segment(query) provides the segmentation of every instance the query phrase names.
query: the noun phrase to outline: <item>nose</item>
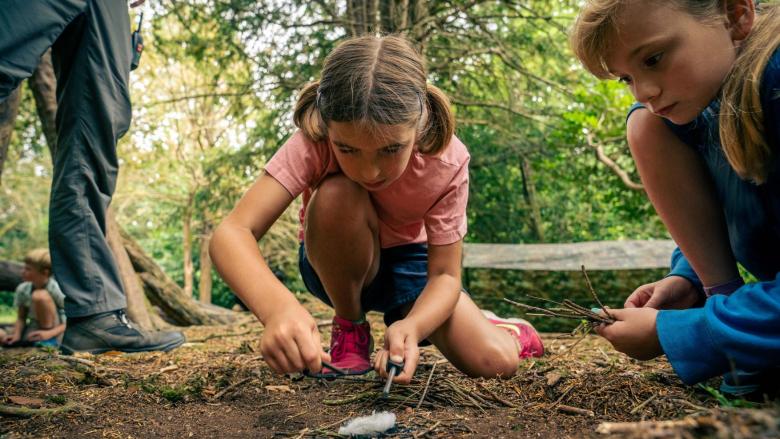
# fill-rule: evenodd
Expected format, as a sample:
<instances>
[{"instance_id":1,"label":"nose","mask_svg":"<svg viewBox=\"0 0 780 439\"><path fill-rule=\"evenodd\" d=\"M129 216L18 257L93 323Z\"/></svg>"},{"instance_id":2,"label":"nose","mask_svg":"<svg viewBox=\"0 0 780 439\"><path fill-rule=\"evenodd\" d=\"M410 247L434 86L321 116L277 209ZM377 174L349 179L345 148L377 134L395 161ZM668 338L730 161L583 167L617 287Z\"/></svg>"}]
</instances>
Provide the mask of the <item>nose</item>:
<instances>
[{"instance_id":1,"label":"nose","mask_svg":"<svg viewBox=\"0 0 780 439\"><path fill-rule=\"evenodd\" d=\"M366 161L361 168L361 176L364 182L369 183L375 182L380 179L381 173L381 169L379 165L373 161Z\"/></svg>"},{"instance_id":2,"label":"nose","mask_svg":"<svg viewBox=\"0 0 780 439\"><path fill-rule=\"evenodd\" d=\"M635 79L633 93L638 102L645 103L649 103L659 96L662 88L654 81L647 79Z\"/></svg>"}]
</instances>

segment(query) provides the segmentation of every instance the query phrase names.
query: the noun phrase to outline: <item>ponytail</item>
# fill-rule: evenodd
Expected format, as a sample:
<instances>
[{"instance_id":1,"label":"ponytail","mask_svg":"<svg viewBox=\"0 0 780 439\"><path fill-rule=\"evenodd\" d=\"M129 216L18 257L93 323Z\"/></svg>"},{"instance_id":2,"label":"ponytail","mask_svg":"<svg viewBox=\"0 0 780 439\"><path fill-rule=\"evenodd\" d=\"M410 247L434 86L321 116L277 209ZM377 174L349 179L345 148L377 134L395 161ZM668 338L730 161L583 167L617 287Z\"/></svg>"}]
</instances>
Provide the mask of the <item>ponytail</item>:
<instances>
[{"instance_id":1,"label":"ponytail","mask_svg":"<svg viewBox=\"0 0 780 439\"><path fill-rule=\"evenodd\" d=\"M432 84L427 84L426 89L427 114L418 139L418 148L421 153L426 154L435 155L443 151L449 144L454 134L455 126L455 121L450 102L446 95L438 88Z\"/></svg>"},{"instance_id":2,"label":"ponytail","mask_svg":"<svg viewBox=\"0 0 780 439\"><path fill-rule=\"evenodd\" d=\"M319 81L308 83L301 92L295 105L293 120L295 124L303 133L306 137L315 142L323 140L326 136L325 129L317 104L317 97L319 86Z\"/></svg>"},{"instance_id":3,"label":"ponytail","mask_svg":"<svg viewBox=\"0 0 780 439\"><path fill-rule=\"evenodd\" d=\"M780 6L763 6L754 27L744 44L725 82L722 94L719 127L722 148L729 163L740 177L758 184L764 183L768 175L770 162L776 152L777 145L769 145L766 136L766 122L762 109L761 94L761 80L769 60L780 45Z\"/></svg>"}]
</instances>

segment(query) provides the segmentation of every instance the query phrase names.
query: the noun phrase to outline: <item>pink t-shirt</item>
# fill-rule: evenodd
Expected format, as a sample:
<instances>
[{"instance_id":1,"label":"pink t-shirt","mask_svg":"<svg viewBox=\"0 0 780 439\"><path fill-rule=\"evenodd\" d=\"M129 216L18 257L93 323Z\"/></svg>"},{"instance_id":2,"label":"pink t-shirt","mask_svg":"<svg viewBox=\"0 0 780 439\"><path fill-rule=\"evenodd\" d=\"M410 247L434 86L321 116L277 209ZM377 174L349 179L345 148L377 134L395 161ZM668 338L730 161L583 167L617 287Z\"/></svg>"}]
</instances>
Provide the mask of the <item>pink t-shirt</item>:
<instances>
[{"instance_id":1,"label":"pink t-shirt","mask_svg":"<svg viewBox=\"0 0 780 439\"><path fill-rule=\"evenodd\" d=\"M454 136L447 148L437 156L423 155L416 150L412 153L406 169L399 179L379 191L369 192L377 212L380 224L379 236L382 248L414 243L428 243L432 245L444 245L453 243L463 238L467 229L466 207L468 198L468 165L470 156L464 144ZM265 167L266 172L280 182L294 198L303 193L303 206L300 212L301 229L299 237L303 241L303 226L305 211L313 191L327 176L341 172L335 156L326 141L314 142L298 131L274 154Z\"/></svg>"}]
</instances>

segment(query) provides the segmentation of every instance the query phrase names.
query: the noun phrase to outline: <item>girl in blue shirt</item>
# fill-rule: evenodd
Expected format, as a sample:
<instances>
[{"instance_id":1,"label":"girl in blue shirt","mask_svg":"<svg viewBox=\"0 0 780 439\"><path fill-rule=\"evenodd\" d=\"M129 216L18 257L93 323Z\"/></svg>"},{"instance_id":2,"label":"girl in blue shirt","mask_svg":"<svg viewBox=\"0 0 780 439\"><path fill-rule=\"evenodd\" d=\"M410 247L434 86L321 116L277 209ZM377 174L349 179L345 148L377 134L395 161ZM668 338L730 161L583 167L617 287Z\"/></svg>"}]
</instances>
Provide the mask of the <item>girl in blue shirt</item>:
<instances>
[{"instance_id":1,"label":"girl in blue shirt","mask_svg":"<svg viewBox=\"0 0 780 439\"><path fill-rule=\"evenodd\" d=\"M780 6L765 6L757 13L753 0L669 0L654 2L631 0L592 0L583 8L572 33L573 48L588 70L600 78L617 78L628 85L638 102L628 116L628 142L649 196L679 247L673 254L671 275L657 282L639 287L626 301L626 309L610 311L618 321L597 330L619 350L639 359L649 359L665 353L681 379L689 384L731 371L725 390L736 390L731 384L763 384L761 378L780 365L780 161L777 156L780 131ZM736 262L740 263L760 281L745 286L739 277Z\"/></svg>"}]
</instances>

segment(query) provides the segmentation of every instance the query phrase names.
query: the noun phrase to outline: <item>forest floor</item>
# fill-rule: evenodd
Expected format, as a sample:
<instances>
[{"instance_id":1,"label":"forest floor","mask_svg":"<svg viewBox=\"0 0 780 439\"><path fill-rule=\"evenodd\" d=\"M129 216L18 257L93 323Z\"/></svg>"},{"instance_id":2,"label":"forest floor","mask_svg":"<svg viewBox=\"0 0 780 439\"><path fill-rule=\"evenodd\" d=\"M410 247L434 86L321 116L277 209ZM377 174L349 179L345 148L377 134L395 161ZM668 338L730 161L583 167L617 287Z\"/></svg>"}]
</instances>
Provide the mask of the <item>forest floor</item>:
<instances>
[{"instance_id":1,"label":"forest floor","mask_svg":"<svg viewBox=\"0 0 780 439\"><path fill-rule=\"evenodd\" d=\"M700 387L684 387L665 360L638 363L615 351L599 337L543 334L547 352L543 358L525 361L512 379L470 379L456 371L433 347L422 348L421 363L410 386L394 385L389 399L379 399L383 383L372 373L361 377L331 381L273 374L258 352L262 326L248 315L242 315L243 323L227 326L185 328L188 343L170 353L81 355L74 357L59 356L55 351L11 349L0 351L0 438L40 437L125 438L339 437L338 428L353 417L389 410L397 415L396 428L382 437L603 437L607 434L624 437L778 437L780 433L780 409L775 402L749 406L745 401L725 400L716 392L717 380ZM309 300L306 305L320 322L325 341L329 335L330 310ZM377 346L382 336L380 316L370 315Z\"/></svg>"}]
</instances>

